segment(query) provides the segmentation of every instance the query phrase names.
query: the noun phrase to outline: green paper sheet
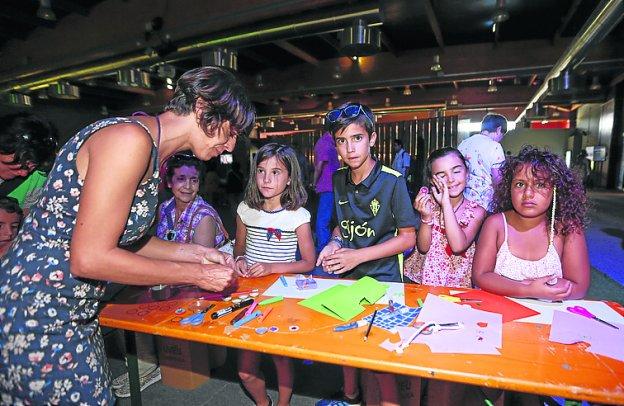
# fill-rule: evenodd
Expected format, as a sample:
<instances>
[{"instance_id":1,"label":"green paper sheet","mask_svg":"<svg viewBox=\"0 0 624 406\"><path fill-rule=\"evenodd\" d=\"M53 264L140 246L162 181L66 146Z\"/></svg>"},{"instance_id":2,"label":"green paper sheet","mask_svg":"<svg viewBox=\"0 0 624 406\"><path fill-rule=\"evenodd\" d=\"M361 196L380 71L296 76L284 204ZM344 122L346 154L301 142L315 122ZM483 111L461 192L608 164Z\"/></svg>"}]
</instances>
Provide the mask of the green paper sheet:
<instances>
[{"instance_id":1,"label":"green paper sheet","mask_svg":"<svg viewBox=\"0 0 624 406\"><path fill-rule=\"evenodd\" d=\"M320 293L298 303L306 307L342 321L348 321L364 311L365 309L361 304L373 304L383 297L388 287L382 284L370 277L364 277L353 284L349 286L339 285L334 286Z\"/></svg>"}]
</instances>

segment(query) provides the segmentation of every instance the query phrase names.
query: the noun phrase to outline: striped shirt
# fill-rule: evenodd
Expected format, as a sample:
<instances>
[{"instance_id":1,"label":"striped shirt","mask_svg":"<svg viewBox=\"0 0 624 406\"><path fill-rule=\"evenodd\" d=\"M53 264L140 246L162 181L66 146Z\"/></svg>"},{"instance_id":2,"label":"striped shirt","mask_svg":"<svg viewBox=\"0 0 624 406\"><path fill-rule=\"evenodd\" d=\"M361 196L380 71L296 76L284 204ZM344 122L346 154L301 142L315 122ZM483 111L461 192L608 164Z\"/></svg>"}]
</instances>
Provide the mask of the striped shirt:
<instances>
[{"instance_id":1,"label":"striped shirt","mask_svg":"<svg viewBox=\"0 0 624 406\"><path fill-rule=\"evenodd\" d=\"M238 205L237 213L246 227L245 256L249 266L257 262L264 263L295 262L298 243L296 229L303 224L310 222L310 214L304 207L296 210L283 210L276 212L269 212L250 208L244 201Z\"/></svg>"}]
</instances>

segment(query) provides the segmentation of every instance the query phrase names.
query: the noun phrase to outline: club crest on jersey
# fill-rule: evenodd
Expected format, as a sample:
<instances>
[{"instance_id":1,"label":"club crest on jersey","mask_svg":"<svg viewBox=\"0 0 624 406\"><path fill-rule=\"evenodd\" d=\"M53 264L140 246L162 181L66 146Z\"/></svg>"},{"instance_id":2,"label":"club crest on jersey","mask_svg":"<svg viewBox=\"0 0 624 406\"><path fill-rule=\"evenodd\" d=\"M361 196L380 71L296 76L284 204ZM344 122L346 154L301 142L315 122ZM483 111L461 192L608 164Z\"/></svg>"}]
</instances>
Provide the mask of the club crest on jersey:
<instances>
[{"instance_id":1,"label":"club crest on jersey","mask_svg":"<svg viewBox=\"0 0 624 406\"><path fill-rule=\"evenodd\" d=\"M369 208L370 206L371 212L372 212L374 216L376 216L380 208L380 204L378 200L375 197L370 203Z\"/></svg>"}]
</instances>

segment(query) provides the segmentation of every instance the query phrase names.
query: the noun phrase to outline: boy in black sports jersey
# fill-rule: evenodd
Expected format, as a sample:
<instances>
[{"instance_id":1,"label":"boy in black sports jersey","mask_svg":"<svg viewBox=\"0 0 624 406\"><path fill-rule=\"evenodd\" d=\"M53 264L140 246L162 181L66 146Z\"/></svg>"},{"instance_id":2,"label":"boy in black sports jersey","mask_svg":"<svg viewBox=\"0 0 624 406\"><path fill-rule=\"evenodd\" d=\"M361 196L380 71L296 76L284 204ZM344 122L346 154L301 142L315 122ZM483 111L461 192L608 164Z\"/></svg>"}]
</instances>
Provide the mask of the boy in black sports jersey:
<instances>
[{"instance_id":1,"label":"boy in black sports jersey","mask_svg":"<svg viewBox=\"0 0 624 406\"><path fill-rule=\"evenodd\" d=\"M333 176L334 201L338 226L334 230L330 241L319 254L317 265L322 265L326 272L350 278L372 277L379 281L402 282L402 253L415 245L415 231L416 219L408 192L405 180L400 173L383 165L372 157L370 149L374 146L377 136L374 127L374 116L367 106L357 103L348 103L326 114L326 125L334 137L338 153L346 166L338 170ZM357 385L357 369L343 366L344 386L341 400L349 404L359 404L360 396ZM382 403L399 405L394 375L390 374L375 373L380 389ZM316 405L330 404L321 402Z\"/></svg>"}]
</instances>

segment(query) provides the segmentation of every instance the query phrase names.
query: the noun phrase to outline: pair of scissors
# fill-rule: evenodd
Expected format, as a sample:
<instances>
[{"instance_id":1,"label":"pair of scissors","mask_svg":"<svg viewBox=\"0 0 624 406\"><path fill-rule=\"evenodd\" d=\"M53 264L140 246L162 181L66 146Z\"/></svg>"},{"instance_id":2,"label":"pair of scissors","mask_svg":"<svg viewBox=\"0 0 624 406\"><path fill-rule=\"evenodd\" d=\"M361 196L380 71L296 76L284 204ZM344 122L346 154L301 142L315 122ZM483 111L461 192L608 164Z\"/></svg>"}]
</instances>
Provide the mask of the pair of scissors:
<instances>
[{"instance_id":1,"label":"pair of scissors","mask_svg":"<svg viewBox=\"0 0 624 406\"><path fill-rule=\"evenodd\" d=\"M205 316L205 314L215 306L214 304L210 304L209 306L197 313L193 315L187 317L180 320L180 325L188 325L197 326L202 324L204 320Z\"/></svg>"},{"instance_id":2,"label":"pair of scissors","mask_svg":"<svg viewBox=\"0 0 624 406\"><path fill-rule=\"evenodd\" d=\"M604 320L599 318L592 313L584 307L582 306L569 306L571 307L567 307L567 310L572 313L585 317L596 320L613 328L618 329L620 328Z\"/></svg>"}]
</instances>

